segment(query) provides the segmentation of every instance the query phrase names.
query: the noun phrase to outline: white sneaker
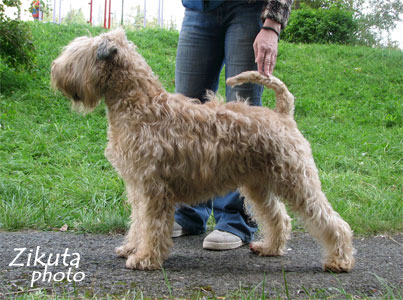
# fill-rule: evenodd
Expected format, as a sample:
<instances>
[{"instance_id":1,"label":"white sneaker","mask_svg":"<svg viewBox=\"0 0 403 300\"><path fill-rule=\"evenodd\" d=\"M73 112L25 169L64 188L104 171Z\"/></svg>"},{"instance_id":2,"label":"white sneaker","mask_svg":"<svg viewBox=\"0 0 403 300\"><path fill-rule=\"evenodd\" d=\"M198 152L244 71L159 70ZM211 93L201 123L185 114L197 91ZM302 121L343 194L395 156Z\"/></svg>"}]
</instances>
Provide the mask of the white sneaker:
<instances>
[{"instance_id":1,"label":"white sneaker","mask_svg":"<svg viewBox=\"0 0 403 300\"><path fill-rule=\"evenodd\" d=\"M179 237L182 236L190 234L184 230L182 226L175 222L174 221L173 230L171 236L173 238Z\"/></svg>"},{"instance_id":2,"label":"white sneaker","mask_svg":"<svg viewBox=\"0 0 403 300\"><path fill-rule=\"evenodd\" d=\"M213 250L226 250L235 249L243 245L244 245L243 241L237 236L231 233L223 231L218 230L214 230L214 231L207 235L204 240L203 243L203 247L204 249Z\"/></svg>"}]
</instances>

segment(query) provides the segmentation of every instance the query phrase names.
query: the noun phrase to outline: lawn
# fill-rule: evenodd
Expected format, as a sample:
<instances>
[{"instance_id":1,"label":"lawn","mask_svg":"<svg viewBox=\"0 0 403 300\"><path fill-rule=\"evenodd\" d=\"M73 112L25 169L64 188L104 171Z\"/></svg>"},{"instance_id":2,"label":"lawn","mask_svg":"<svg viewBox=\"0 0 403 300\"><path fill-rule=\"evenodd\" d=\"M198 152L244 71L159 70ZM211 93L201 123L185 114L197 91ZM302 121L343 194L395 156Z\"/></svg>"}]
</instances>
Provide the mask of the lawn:
<instances>
[{"instance_id":1,"label":"lawn","mask_svg":"<svg viewBox=\"0 0 403 300\"><path fill-rule=\"evenodd\" d=\"M403 178L402 173L403 141L403 55L401 51L337 45L313 45L291 44L280 42L278 61L274 74L285 82L296 98L296 119L300 129L311 143L325 192L333 206L352 227L357 234L395 233L403 231ZM0 64L0 230L13 230L30 229L51 230L67 224L70 230L89 232L121 232L126 229L129 213L125 200L124 184L104 157L107 124L104 103L92 114L84 116L71 112L69 103L62 95L51 90L49 82L51 62L74 37L103 32L100 28L31 23L37 51L37 67L30 73L23 71L15 72ZM138 51L143 55L168 91L173 92L176 47L178 32L146 29L127 33L128 37L138 46ZM272 107L274 96L272 92L265 91L263 103ZM220 93L224 93L222 77Z\"/></svg>"}]
</instances>

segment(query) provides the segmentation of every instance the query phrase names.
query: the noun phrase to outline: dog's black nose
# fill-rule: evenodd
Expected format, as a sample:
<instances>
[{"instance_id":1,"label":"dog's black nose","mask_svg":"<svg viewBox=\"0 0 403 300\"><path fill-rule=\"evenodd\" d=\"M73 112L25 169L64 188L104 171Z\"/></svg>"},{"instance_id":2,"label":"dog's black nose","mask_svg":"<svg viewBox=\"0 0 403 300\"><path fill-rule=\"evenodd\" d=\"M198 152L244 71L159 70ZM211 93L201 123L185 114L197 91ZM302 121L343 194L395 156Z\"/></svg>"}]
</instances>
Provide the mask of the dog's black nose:
<instances>
[{"instance_id":1,"label":"dog's black nose","mask_svg":"<svg viewBox=\"0 0 403 300\"><path fill-rule=\"evenodd\" d=\"M73 100L76 101L80 101L81 99L76 92L73 96Z\"/></svg>"}]
</instances>

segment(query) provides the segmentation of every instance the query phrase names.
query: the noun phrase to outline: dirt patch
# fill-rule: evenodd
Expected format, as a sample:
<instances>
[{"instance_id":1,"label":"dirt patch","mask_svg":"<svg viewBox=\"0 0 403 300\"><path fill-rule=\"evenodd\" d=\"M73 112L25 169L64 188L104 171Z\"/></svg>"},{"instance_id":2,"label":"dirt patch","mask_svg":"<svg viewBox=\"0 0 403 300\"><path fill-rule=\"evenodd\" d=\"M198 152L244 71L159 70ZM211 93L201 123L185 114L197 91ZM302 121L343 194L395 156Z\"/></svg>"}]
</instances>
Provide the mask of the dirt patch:
<instances>
[{"instance_id":1,"label":"dirt patch","mask_svg":"<svg viewBox=\"0 0 403 300\"><path fill-rule=\"evenodd\" d=\"M339 294L345 292L354 295L380 295L390 288L396 294L401 293L403 282L403 235L356 238L354 244L357 250L357 261L356 266L351 273L333 274L323 272L321 268L319 245L307 234L295 233L289 242L287 254L282 257L259 257L250 252L247 246L231 251L218 252L202 250L203 235L177 238L168 260L164 264L166 279L162 271L133 271L125 268L125 260L114 256L114 248L121 243L123 236L79 234L56 232L0 232L0 296L12 296L16 293L39 288L46 288L50 292L94 295L106 293L116 295L125 294L129 291L142 291L144 296L157 297L165 297L170 294L169 287L174 297L187 297L199 293L221 296L227 295L240 288L247 289L262 285L264 279L267 296L285 295L287 286L290 298L307 297L306 291L312 293ZM54 264L58 258L58 265L45 268L38 261L47 262L48 257ZM31 285L33 278L38 279ZM35 267L35 255L38 259Z\"/></svg>"}]
</instances>

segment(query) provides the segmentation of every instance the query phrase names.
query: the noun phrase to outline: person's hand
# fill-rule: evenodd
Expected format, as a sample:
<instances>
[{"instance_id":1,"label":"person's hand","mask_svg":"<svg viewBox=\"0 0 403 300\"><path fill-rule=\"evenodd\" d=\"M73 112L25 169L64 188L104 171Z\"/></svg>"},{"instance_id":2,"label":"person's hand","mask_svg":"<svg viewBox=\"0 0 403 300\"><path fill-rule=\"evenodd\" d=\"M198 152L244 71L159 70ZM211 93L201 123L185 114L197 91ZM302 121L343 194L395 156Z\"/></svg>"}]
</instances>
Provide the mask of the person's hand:
<instances>
[{"instance_id":1,"label":"person's hand","mask_svg":"<svg viewBox=\"0 0 403 300\"><path fill-rule=\"evenodd\" d=\"M254 49L255 57L255 61L258 67L258 71L262 74L267 76L273 73L276 61L277 56L278 44L278 36L274 31L262 29L256 37L253 45ZM279 33L282 26L278 23L269 19L265 19L264 26L269 26L275 28Z\"/></svg>"}]
</instances>

